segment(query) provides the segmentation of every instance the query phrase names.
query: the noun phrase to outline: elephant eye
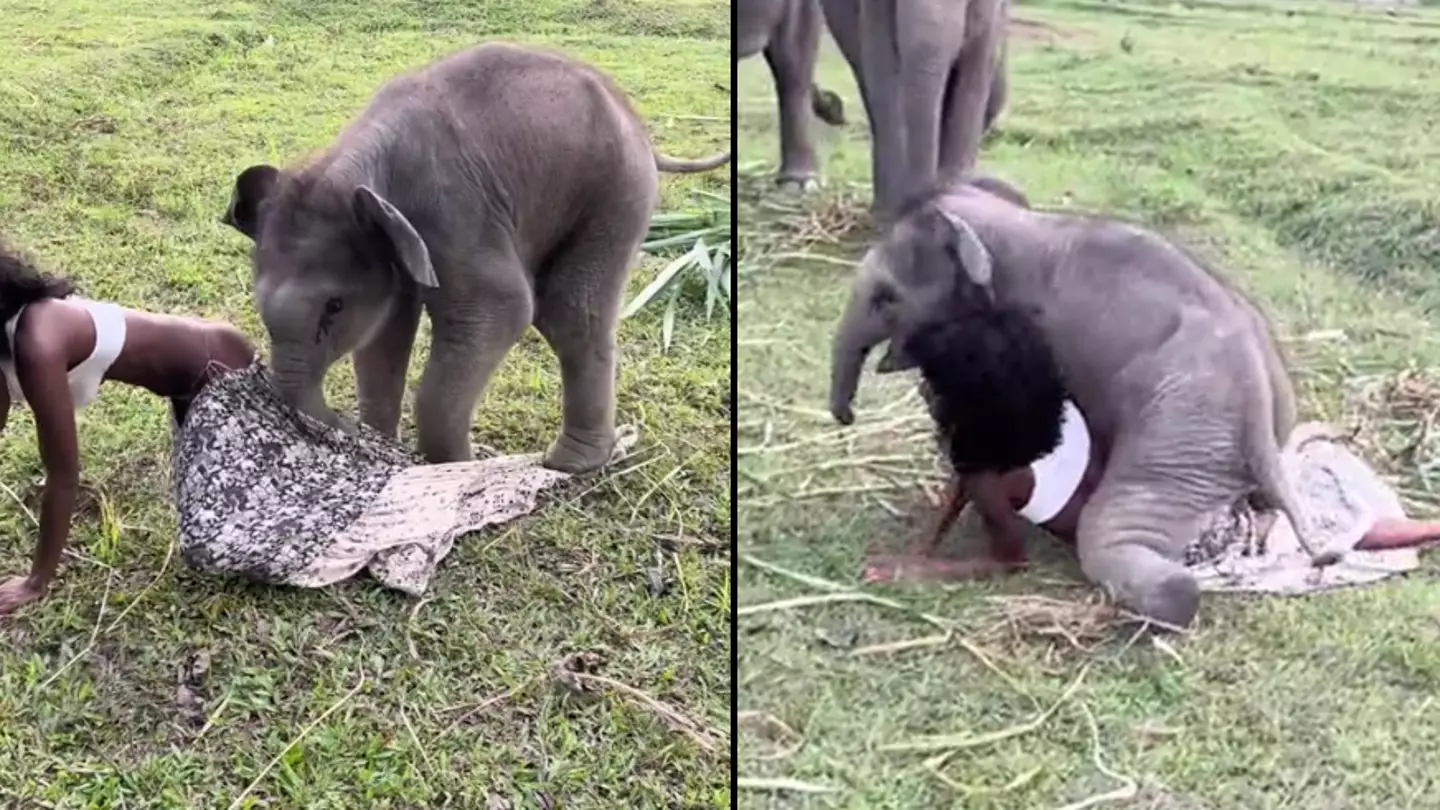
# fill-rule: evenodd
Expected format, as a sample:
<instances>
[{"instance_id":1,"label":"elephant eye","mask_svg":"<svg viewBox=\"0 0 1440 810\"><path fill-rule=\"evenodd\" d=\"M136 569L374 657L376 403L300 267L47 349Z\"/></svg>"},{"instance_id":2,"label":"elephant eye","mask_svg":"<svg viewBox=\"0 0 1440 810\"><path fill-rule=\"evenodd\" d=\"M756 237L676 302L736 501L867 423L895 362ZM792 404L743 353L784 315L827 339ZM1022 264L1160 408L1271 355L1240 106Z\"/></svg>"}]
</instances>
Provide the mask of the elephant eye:
<instances>
[{"instance_id":1,"label":"elephant eye","mask_svg":"<svg viewBox=\"0 0 1440 810\"><path fill-rule=\"evenodd\" d=\"M340 312L343 308L343 300L338 297L330 297L325 304L325 315L332 316Z\"/></svg>"}]
</instances>

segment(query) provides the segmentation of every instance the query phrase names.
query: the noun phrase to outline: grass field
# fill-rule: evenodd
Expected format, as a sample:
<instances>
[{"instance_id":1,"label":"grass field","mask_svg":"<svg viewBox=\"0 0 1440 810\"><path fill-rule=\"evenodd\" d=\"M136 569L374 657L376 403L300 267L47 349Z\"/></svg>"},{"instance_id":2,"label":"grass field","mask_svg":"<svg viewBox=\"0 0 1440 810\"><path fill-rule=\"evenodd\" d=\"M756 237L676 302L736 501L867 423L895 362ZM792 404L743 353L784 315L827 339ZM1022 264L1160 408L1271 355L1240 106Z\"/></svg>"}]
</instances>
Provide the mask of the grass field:
<instances>
[{"instance_id":1,"label":"grass field","mask_svg":"<svg viewBox=\"0 0 1440 810\"><path fill-rule=\"evenodd\" d=\"M634 467L505 530L461 542L420 604L362 582L306 593L199 577L174 557L166 404L140 393L109 389L82 417L83 480L98 496L75 525L76 550L50 599L0 624L0 807L178 808L247 807L728 807L730 568L729 324L719 317L706 324L702 286L688 292L669 352L662 351L659 308L623 325L619 419L641 427L641 458ZM0 59L0 232L55 271L73 275L85 294L136 307L229 320L264 342L250 299L247 240L218 223L237 172L256 162L289 163L327 144L387 77L483 40L513 40L556 46L608 70L632 96L662 151L690 158L729 148L729 8L723 0L466 0L459 2L16 0L3 4ZM506 453L543 451L559 425L558 365L533 330L508 358L480 406L473 440ZM0 569L7 576L26 570L36 532L17 503L43 475L31 421L18 411L0 448L0 506ZM694 207L698 190L728 195L728 171L665 179L662 211ZM576 655L620 686L565 687ZM354 411L348 362L328 379L332 403ZM679 730L657 705L713 735L711 750ZM665 262L651 258L632 280L636 293ZM656 565L667 587L651 596Z\"/></svg>"},{"instance_id":2,"label":"grass field","mask_svg":"<svg viewBox=\"0 0 1440 810\"><path fill-rule=\"evenodd\" d=\"M1440 808L1435 752L1440 742L1440 595L1432 562L1402 582L1303 600L1210 598L1196 634L1173 644L1176 655L1118 634L1067 640L1044 631L1069 628L1092 596L1071 554L1037 539L1042 565L1023 577L980 586L876 588L905 609L845 602L742 614L739 630L740 774L756 780L798 780L787 788L745 790L741 807L1060 808L1115 789L1127 796L1104 806L1139 808ZM1110 212L1164 229L1215 260L1267 304L1287 345L1304 415L1356 429L1360 450L1399 485L1413 514L1435 515L1440 448L1427 425L1440 405L1435 313L1440 302L1440 177L1440 13L1422 9L1361 9L1348 3L1020 0L1011 29L1011 106L982 154L981 168L1017 183L1042 207ZM869 158L863 111L844 61L827 44L819 83L843 94L851 116L844 130L821 130L828 188L804 203L776 195L767 176L778 159L773 87L760 59L741 65L739 80L741 266L738 290L738 545L742 559L853 587L868 547L904 541L923 478L933 475L932 443L908 379L864 378L854 427L842 432L826 414L830 335L848 293L849 266L863 249ZM738 575L740 610L824 589L744 563ZM1015 735L964 748L928 769L929 752L882 750L927 734L980 735L1008 730ZM877 651L874 646L937 636L920 611L954 623L957 640ZM1070 602L1067 610L1020 613L1025 593ZM1074 688L1056 711L1025 724Z\"/></svg>"}]
</instances>

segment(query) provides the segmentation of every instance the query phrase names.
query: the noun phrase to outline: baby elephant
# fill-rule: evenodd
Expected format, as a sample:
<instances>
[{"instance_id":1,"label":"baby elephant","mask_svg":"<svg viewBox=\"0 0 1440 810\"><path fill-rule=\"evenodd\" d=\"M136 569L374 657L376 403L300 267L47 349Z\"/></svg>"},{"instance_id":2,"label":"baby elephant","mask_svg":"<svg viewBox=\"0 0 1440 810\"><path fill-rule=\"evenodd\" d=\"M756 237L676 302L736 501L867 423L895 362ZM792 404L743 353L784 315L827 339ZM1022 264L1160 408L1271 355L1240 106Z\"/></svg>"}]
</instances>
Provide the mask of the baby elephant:
<instances>
[{"instance_id":1,"label":"baby elephant","mask_svg":"<svg viewBox=\"0 0 1440 810\"><path fill-rule=\"evenodd\" d=\"M1338 556L1309 542L1311 529L1280 460L1295 420L1294 393L1266 317L1238 288L1157 234L1119 221L1028 210L1004 183L959 183L915 202L864 259L834 340L831 411L842 424L853 422L852 402L866 355L884 340L892 343L883 368L900 371L918 364L903 343L916 325L944 319L958 290L987 305L1028 311L1053 356L1065 390L1083 415L1094 446L1105 456L1104 468L1078 516L1075 532L1081 570L1134 612L1167 625L1190 626L1200 605L1199 583L1184 563L1185 552L1212 515L1246 497L1261 511L1283 512L1316 566L1337 562Z\"/></svg>"},{"instance_id":2,"label":"baby elephant","mask_svg":"<svg viewBox=\"0 0 1440 810\"><path fill-rule=\"evenodd\" d=\"M270 358L278 388L291 404L331 425L340 421L325 403L321 385L331 364L353 351L362 421L389 435L397 435L405 377L422 307L431 319L434 337L416 402L418 450L431 463L472 460L469 435L475 404L502 358L532 322L560 359L563 390L563 427L544 460L552 468L575 473L593 470L608 462L615 442L616 329L629 266L646 234L658 193L658 171L700 172L728 163L729 153L698 161L679 161L654 152L644 125L614 83L596 69L562 55L506 44L486 44L390 81L320 158L293 172L257 165L239 174L224 222L252 239L256 303L270 339Z\"/></svg>"}]
</instances>

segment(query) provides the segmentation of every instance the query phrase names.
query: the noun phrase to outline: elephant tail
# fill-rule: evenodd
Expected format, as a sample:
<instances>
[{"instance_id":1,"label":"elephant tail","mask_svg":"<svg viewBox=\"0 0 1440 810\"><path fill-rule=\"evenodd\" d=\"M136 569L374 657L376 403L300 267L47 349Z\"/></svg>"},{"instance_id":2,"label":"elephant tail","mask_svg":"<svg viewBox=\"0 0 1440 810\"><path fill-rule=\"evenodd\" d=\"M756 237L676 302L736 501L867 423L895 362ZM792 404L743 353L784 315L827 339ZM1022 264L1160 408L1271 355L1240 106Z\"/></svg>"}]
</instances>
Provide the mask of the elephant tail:
<instances>
[{"instance_id":1,"label":"elephant tail","mask_svg":"<svg viewBox=\"0 0 1440 810\"><path fill-rule=\"evenodd\" d=\"M843 101L838 94L812 83L810 96L812 112L819 119L829 125L837 127L846 125Z\"/></svg>"},{"instance_id":2,"label":"elephant tail","mask_svg":"<svg viewBox=\"0 0 1440 810\"><path fill-rule=\"evenodd\" d=\"M1273 388L1263 347L1252 344L1248 353L1258 374L1244 428L1247 456L1252 475L1258 485L1258 494L1263 507L1280 510L1291 523L1297 540L1316 568L1329 566L1341 561L1344 552L1332 550L1318 552L1312 541L1311 524L1301 508L1292 481L1288 480L1281 459L1281 448L1276 432Z\"/></svg>"},{"instance_id":3,"label":"elephant tail","mask_svg":"<svg viewBox=\"0 0 1440 810\"><path fill-rule=\"evenodd\" d=\"M657 169L662 172L673 173L694 173L712 170L727 163L731 160L731 154L727 152L705 158L693 160L686 160L674 158L655 151L654 156Z\"/></svg>"}]
</instances>

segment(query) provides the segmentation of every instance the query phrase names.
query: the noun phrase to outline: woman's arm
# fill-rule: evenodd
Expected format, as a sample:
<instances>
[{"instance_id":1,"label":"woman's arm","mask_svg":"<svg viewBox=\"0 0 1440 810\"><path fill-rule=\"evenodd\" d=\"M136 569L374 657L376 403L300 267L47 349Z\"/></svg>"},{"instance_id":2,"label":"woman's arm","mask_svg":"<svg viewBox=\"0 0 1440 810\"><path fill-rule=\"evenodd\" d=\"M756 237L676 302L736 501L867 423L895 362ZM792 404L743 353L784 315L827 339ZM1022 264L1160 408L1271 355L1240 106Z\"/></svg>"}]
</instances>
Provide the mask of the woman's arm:
<instances>
[{"instance_id":1,"label":"woman's arm","mask_svg":"<svg viewBox=\"0 0 1440 810\"><path fill-rule=\"evenodd\" d=\"M1029 564L1024 541L1024 525L1011 500L1007 476L991 474L968 475L955 482L956 488L947 502L947 507L964 503L966 495L980 513L990 534L990 554L962 559L950 559L923 552L911 554L897 559L881 558L870 564L863 575L865 581L874 583L901 581L963 581L1008 574ZM950 513L948 507L941 520Z\"/></svg>"},{"instance_id":2,"label":"woman's arm","mask_svg":"<svg viewBox=\"0 0 1440 810\"><path fill-rule=\"evenodd\" d=\"M43 335L26 335L30 339L17 348L16 367L21 389L34 414L42 459L46 473L39 524L39 536L30 574L0 585L0 616L23 604L43 597L55 575L68 538L79 486L79 465L75 413L67 377L68 363L63 339L45 340Z\"/></svg>"},{"instance_id":3,"label":"woman's arm","mask_svg":"<svg viewBox=\"0 0 1440 810\"><path fill-rule=\"evenodd\" d=\"M1028 555L1025 542L1026 521L1019 515L1014 503L1011 478L1011 474L974 476L971 485L971 498L983 521L990 538L991 559L1009 568L1025 567L1028 563Z\"/></svg>"},{"instance_id":4,"label":"woman's arm","mask_svg":"<svg viewBox=\"0 0 1440 810\"><path fill-rule=\"evenodd\" d=\"M954 474L949 483L936 521L927 534L921 537L912 549L912 553L921 556L932 555L960 515L969 500L965 476Z\"/></svg>"}]
</instances>

